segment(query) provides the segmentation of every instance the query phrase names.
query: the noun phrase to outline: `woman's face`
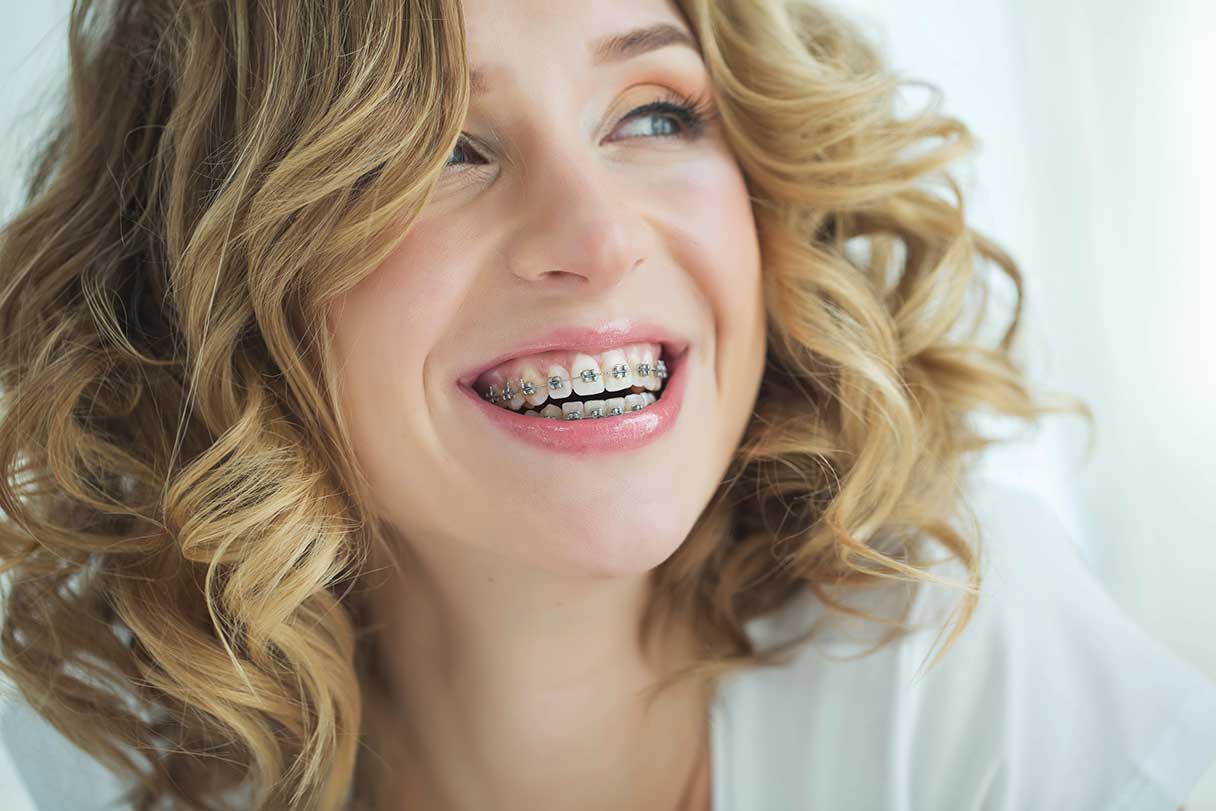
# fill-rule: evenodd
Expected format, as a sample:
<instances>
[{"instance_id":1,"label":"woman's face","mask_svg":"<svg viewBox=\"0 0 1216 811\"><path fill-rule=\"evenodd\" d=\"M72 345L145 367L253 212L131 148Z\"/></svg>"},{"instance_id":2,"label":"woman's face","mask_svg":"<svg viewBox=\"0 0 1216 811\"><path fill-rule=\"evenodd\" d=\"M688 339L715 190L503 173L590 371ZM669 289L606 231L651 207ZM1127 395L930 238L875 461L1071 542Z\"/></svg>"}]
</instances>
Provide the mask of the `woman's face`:
<instances>
[{"instance_id":1,"label":"woman's face","mask_svg":"<svg viewBox=\"0 0 1216 811\"><path fill-rule=\"evenodd\" d=\"M374 487L377 509L425 559L484 557L564 575L615 575L644 572L662 562L679 546L716 490L752 412L766 353L757 235L744 179L715 120L700 127L679 110L680 99L712 96L699 52L668 37L625 39L609 50L595 47L606 38L662 23L689 34L680 12L666 0L615 0L611 3L557 3L540 0L464 0L469 61L486 85L475 89L462 136L432 197L398 250L331 313L357 454ZM499 395L510 381L511 400L492 403L484 397L492 384Z\"/></svg>"}]
</instances>

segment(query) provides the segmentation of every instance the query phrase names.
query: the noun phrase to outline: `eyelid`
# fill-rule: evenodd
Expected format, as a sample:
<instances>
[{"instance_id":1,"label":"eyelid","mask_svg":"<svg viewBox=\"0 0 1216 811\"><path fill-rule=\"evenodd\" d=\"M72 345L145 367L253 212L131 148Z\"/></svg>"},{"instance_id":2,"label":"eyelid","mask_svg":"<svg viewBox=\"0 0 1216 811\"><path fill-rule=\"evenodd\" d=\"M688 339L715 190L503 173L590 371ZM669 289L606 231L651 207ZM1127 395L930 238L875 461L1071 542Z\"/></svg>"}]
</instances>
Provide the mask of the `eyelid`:
<instances>
[{"instance_id":1,"label":"eyelid","mask_svg":"<svg viewBox=\"0 0 1216 811\"><path fill-rule=\"evenodd\" d=\"M672 136L651 136L662 138L674 137L694 140L702 134L706 126L718 117L712 94L708 88L694 93L681 92L664 86L657 94L648 101L632 107L615 121L612 132L616 131L623 124L636 118L662 114L680 117L687 131L683 134ZM479 139L462 131L456 145L464 145L486 161L493 150L487 149ZM484 164L473 164L461 169L453 167L449 171L461 175ZM681 112L687 113L687 118L681 116ZM626 137L624 141L635 140ZM649 140L643 135L641 140Z\"/></svg>"},{"instance_id":2,"label":"eyelid","mask_svg":"<svg viewBox=\"0 0 1216 811\"><path fill-rule=\"evenodd\" d=\"M710 92L706 90L696 93L685 93L664 87L659 97L632 108L617 120L614 131L627 121L652 115L664 114L679 117L688 132L678 137L696 138L700 136L707 125L716 118L717 114Z\"/></svg>"}]
</instances>

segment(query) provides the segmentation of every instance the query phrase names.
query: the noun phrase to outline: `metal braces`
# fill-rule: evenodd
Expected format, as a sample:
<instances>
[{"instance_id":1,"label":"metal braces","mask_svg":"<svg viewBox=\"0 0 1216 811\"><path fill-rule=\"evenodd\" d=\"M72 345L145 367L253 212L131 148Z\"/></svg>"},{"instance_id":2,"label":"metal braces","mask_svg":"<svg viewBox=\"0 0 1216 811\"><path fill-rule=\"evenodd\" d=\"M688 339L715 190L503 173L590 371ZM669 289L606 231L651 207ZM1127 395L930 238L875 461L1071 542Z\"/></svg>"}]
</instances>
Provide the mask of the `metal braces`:
<instances>
[{"instance_id":1,"label":"metal braces","mask_svg":"<svg viewBox=\"0 0 1216 811\"><path fill-rule=\"evenodd\" d=\"M563 417L554 416L545 418L570 420L589 419L599 418L605 416L599 408L591 410L588 414L584 415L576 411L565 413ZM623 410L618 407L609 408L609 415L613 416L622 414ZM649 405L644 403L642 404L636 404L629 409L632 411L640 411Z\"/></svg>"},{"instance_id":2,"label":"metal braces","mask_svg":"<svg viewBox=\"0 0 1216 811\"><path fill-rule=\"evenodd\" d=\"M665 362L661 359L652 364L646 363L637 363L635 377L649 377L652 373L660 379L666 379L669 375ZM512 400L517 392L511 387L511 381L507 381L501 394L492 384L481 397L492 403ZM544 383L550 391L561 391L568 383L572 383L573 377L550 376ZM519 377L520 391L526 396L531 396L538 391L536 384ZM595 382L601 374L597 369L586 369L581 372L579 376L583 382ZM624 378L628 373L627 364L615 364L610 371L614 378Z\"/></svg>"}]
</instances>

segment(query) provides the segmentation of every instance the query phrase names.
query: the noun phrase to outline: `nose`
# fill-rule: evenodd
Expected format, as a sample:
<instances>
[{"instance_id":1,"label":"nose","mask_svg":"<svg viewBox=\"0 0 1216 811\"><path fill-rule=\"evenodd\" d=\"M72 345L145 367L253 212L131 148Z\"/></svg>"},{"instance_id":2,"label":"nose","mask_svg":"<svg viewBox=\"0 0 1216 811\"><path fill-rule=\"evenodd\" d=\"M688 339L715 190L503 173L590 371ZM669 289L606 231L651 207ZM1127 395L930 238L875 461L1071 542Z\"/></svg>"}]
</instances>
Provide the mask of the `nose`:
<instances>
[{"instance_id":1,"label":"nose","mask_svg":"<svg viewBox=\"0 0 1216 811\"><path fill-rule=\"evenodd\" d=\"M644 259L635 214L610 182L584 154L564 153L559 158L550 151L543 169L522 180L520 206L521 220L508 248L507 265L516 277L531 282L539 292L592 294L613 288ZM533 162L528 166L533 169L541 164Z\"/></svg>"}]
</instances>

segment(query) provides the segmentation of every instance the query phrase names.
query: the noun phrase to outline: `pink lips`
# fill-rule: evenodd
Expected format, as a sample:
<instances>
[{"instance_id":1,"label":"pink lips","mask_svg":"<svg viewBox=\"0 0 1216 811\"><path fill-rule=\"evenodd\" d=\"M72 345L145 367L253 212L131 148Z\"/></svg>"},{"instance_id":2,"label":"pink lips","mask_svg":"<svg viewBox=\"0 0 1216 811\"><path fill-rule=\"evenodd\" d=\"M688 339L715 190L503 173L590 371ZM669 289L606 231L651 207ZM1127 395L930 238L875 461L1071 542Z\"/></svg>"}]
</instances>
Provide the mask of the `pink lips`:
<instances>
[{"instance_id":1,"label":"pink lips","mask_svg":"<svg viewBox=\"0 0 1216 811\"><path fill-rule=\"evenodd\" d=\"M545 449L575 454L587 454L633 450L655 440L672 428L681 409L688 372L688 351L683 351L667 360L669 376L665 382L658 400L640 411L595 419L570 420L525 416L488 402L469 386L459 385L461 390L492 422L526 443ZM626 343L646 338L629 338Z\"/></svg>"}]
</instances>

